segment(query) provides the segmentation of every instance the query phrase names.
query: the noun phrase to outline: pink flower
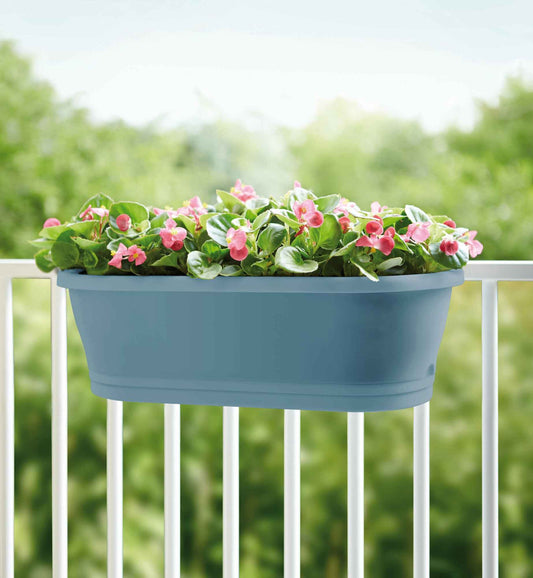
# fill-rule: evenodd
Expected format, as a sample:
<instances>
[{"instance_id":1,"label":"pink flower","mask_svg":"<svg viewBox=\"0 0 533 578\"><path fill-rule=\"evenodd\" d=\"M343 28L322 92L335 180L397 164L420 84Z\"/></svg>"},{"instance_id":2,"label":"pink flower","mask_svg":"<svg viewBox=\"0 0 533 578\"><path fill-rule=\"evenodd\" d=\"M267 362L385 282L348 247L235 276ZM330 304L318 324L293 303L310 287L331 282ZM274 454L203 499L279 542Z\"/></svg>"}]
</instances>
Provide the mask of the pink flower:
<instances>
[{"instance_id":1,"label":"pink flower","mask_svg":"<svg viewBox=\"0 0 533 578\"><path fill-rule=\"evenodd\" d=\"M238 261L242 261L247 257L249 252L246 246L247 237L245 231L241 229L236 230L232 227L227 231L226 240L228 244L230 251L230 255L234 260Z\"/></svg>"},{"instance_id":2,"label":"pink flower","mask_svg":"<svg viewBox=\"0 0 533 578\"><path fill-rule=\"evenodd\" d=\"M451 228L456 228L456 223L452 220L448 220L443 223L443 224Z\"/></svg>"},{"instance_id":3,"label":"pink flower","mask_svg":"<svg viewBox=\"0 0 533 578\"><path fill-rule=\"evenodd\" d=\"M112 253L112 258L108 264L119 269L123 268L122 267L122 261L123 257L127 255L129 249L122 243L120 243L117 251Z\"/></svg>"},{"instance_id":4,"label":"pink flower","mask_svg":"<svg viewBox=\"0 0 533 578\"><path fill-rule=\"evenodd\" d=\"M341 225L342 231L344 234L348 232L349 231L351 226L351 222L349 218L347 216L343 216L339 218L339 224Z\"/></svg>"},{"instance_id":5,"label":"pink flower","mask_svg":"<svg viewBox=\"0 0 533 578\"><path fill-rule=\"evenodd\" d=\"M425 241L429 238L430 234L429 228L431 223L427 222L418 223L419 222L408 225L407 232L402 238L406 241L412 241L416 243L421 243Z\"/></svg>"},{"instance_id":6,"label":"pink flower","mask_svg":"<svg viewBox=\"0 0 533 578\"><path fill-rule=\"evenodd\" d=\"M358 210L358 206L353 202L349 201L345 198L341 198L340 202L334 210L334 213L341 213L347 217L350 213L350 211Z\"/></svg>"},{"instance_id":7,"label":"pink flower","mask_svg":"<svg viewBox=\"0 0 533 578\"><path fill-rule=\"evenodd\" d=\"M365 247L369 247L375 250L377 249L387 256L391 253L395 245L394 239L395 231L394 227L389 227L384 233L383 235L373 235L369 236L363 235L356 242L356 246Z\"/></svg>"},{"instance_id":8,"label":"pink flower","mask_svg":"<svg viewBox=\"0 0 533 578\"><path fill-rule=\"evenodd\" d=\"M456 254L459 248L459 242L451 238L445 238L440 245L440 251L444 253L448 256L452 256Z\"/></svg>"},{"instance_id":9,"label":"pink flower","mask_svg":"<svg viewBox=\"0 0 533 578\"><path fill-rule=\"evenodd\" d=\"M379 202L375 201L371 203L371 213L375 215L380 213L384 211L389 208L386 206L381 206Z\"/></svg>"},{"instance_id":10,"label":"pink flower","mask_svg":"<svg viewBox=\"0 0 533 578\"><path fill-rule=\"evenodd\" d=\"M61 225L61 222L56 218L50 218L46 219L43 225L43 228L54 227L52 226L57 226Z\"/></svg>"},{"instance_id":11,"label":"pink flower","mask_svg":"<svg viewBox=\"0 0 533 578\"><path fill-rule=\"evenodd\" d=\"M483 250L483 244L475 239L477 231L467 231L467 239L465 242L469 249L470 257L474 258L481 254Z\"/></svg>"},{"instance_id":12,"label":"pink flower","mask_svg":"<svg viewBox=\"0 0 533 578\"><path fill-rule=\"evenodd\" d=\"M178 227L176 222L170 218L165 221L165 229L162 229L159 234L165 247L176 251L180 250L184 244L183 242L188 232L183 227Z\"/></svg>"},{"instance_id":13,"label":"pink flower","mask_svg":"<svg viewBox=\"0 0 533 578\"><path fill-rule=\"evenodd\" d=\"M146 256L145 252L136 245L133 245L127 249L127 256L129 262L134 262L136 266L143 264L146 260Z\"/></svg>"},{"instance_id":14,"label":"pink flower","mask_svg":"<svg viewBox=\"0 0 533 578\"><path fill-rule=\"evenodd\" d=\"M121 214L116 218L116 222L118 229L122 231L126 231L130 228L131 224L131 219L129 215L125 214Z\"/></svg>"},{"instance_id":15,"label":"pink flower","mask_svg":"<svg viewBox=\"0 0 533 578\"><path fill-rule=\"evenodd\" d=\"M104 207L93 207L90 205L81 213L80 217L83 221L94 220L95 215L100 218L107 217L109 214L109 210Z\"/></svg>"},{"instance_id":16,"label":"pink flower","mask_svg":"<svg viewBox=\"0 0 533 578\"><path fill-rule=\"evenodd\" d=\"M299 221L312 228L317 228L321 226L324 221L324 216L317 208L315 204L312 200L309 199L302 202L295 201L292 208Z\"/></svg>"},{"instance_id":17,"label":"pink flower","mask_svg":"<svg viewBox=\"0 0 533 578\"><path fill-rule=\"evenodd\" d=\"M240 179L237 180L234 186L231 190L230 193L241 201L245 202L251 199L257 198L257 195L254 189L251 185L243 185Z\"/></svg>"},{"instance_id":18,"label":"pink flower","mask_svg":"<svg viewBox=\"0 0 533 578\"><path fill-rule=\"evenodd\" d=\"M376 219L371 221L367 223L365 228L367 233L371 235L381 235L383 232L383 222L381 218L380 217L376 217Z\"/></svg>"},{"instance_id":19,"label":"pink flower","mask_svg":"<svg viewBox=\"0 0 533 578\"><path fill-rule=\"evenodd\" d=\"M299 181L295 180L293 185L293 189L301 189L302 187L301 183Z\"/></svg>"},{"instance_id":20,"label":"pink flower","mask_svg":"<svg viewBox=\"0 0 533 578\"><path fill-rule=\"evenodd\" d=\"M192 218L196 221L196 228L197 230L201 228L201 225L199 220L199 216L207 213L207 210L202 203L199 197L195 196L189 200L184 202L182 207L174 211L171 210L167 211L169 217L176 217L182 215Z\"/></svg>"},{"instance_id":21,"label":"pink flower","mask_svg":"<svg viewBox=\"0 0 533 578\"><path fill-rule=\"evenodd\" d=\"M179 213L179 210L175 210L169 207L162 209L153 206L152 210L156 216L158 216L164 213L166 213L168 217L173 218L177 217Z\"/></svg>"}]
</instances>

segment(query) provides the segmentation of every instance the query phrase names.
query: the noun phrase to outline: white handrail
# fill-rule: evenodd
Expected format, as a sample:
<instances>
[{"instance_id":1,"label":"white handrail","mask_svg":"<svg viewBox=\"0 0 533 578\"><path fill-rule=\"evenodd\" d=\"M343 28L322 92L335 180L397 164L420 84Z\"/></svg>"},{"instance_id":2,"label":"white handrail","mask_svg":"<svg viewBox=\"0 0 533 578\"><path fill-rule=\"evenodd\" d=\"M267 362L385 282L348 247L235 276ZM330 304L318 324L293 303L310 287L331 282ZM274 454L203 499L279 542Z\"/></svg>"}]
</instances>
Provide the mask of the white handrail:
<instances>
[{"instance_id":1,"label":"white handrail","mask_svg":"<svg viewBox=\"0 0 533 578\"><path fill-rule=\"evenodd\" d=\"M533 261L482 261L470 261L465 268L465 280L470 281L486 281L490 280L499 281L533 281Z\"/></svg>"},{"instance_id":2,"label":"white handrail","mask_svg":"<svg viewBox=\"0 0 533 578\"><path fill-rule=\"evenodd\" d=\"M470 281L494 280L501 281L533 281L533 260L513 261L502 261L481 260L469 262L465 268L465 280ZM0 259L0 276L6 277L11 279L18 278L50 279L55 277L55 272L45 273L39 270L32 259Z\"/></svg>"}]
</instances>

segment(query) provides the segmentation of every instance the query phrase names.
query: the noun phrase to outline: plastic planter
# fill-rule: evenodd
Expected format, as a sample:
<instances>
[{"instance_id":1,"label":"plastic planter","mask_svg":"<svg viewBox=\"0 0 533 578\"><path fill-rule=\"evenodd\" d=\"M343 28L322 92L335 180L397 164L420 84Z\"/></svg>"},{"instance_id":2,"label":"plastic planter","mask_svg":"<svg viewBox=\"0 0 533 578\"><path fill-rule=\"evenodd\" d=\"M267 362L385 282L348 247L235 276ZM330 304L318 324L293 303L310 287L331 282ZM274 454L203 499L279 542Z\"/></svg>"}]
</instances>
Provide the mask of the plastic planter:
<instances>
[{"instance_id":1,"label":"plastic planter","mask_svg":"<svg viewBox=\"0 0 533 578\"><path fill-rule=\"evenodd\" d=\"M377 284L365 278L283 277L233 277L207 281L178 276L89 276L76 270L60 271L57 283L69 289L75 318L85 349L93 392L100 397L125 401L342 411L383 411L415 406L431 399L437 355L446 322L452 287L464 283L463 270L421 275L382 277Z\"/></svg>"}]
</instances>

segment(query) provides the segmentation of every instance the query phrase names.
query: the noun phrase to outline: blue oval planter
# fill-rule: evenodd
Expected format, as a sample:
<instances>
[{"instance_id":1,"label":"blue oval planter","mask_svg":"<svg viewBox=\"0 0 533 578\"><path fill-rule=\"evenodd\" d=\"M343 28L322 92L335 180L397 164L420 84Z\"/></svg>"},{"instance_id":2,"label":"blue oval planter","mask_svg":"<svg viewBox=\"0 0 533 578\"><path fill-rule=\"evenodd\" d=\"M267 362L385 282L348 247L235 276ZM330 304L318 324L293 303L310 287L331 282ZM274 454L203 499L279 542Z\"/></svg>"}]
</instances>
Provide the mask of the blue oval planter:
<instances>
[{"instance_id":1,"label":"blue oval planter","mask_svg":"<svg viewBox=\"0 0 533 578\"><path fill-rule=\"evenodd\" d=\"M69 288L73 311L85 349L93 392L104 398L127 401L342 411L383 411L415 406L431 399L437 355L447 317L452 287L464 283L463 270L421 275L382 277L377 284L363 278L285 277L241 277L200 280L184 277L87 276L74 269L59 272L58 285Z\"/></svg>"}]
</instances>

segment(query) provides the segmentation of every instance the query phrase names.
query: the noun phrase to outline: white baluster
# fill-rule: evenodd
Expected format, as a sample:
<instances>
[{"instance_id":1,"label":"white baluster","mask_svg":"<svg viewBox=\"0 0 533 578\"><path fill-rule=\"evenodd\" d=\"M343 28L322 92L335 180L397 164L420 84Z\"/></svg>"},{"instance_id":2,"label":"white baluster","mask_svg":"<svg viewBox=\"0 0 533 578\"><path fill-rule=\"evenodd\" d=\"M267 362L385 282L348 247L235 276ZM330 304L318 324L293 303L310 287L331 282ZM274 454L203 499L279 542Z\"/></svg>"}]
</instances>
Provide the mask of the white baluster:
<instances>
[{"instance_id":1,"label":"white baluster","mask_svg":"<svg viewBox=\"0 0 533 578\"><path fill-rule=\"evenodd\" d=\"M414 425L413 429L414 447L414 465L413 469L414 491L414 554L413 558L414 568L414 578L429 578L430 562L430 521L429 510L430 468L429 464L430 454L429 435L430 413L430 406L428 402L414 408Z\"/></svg>"},{"instance_id":2,"label":"white baluster","mask_svg":"<svg viewBox=\"0 0 533 578\"><path fill-rule=\"evenodd\" d=\"M223 407L223 414L223 578L238 578L239 574L239 407Z\"/></svg>"},{"instance_id":3,"label":"white baluster","mask_svg":"<svg viewBox=\"0 0 533 578\"><path fill-rule=\"evenodd\" d=\"M165 509L165 578L179 578L180 574L180 457L180 405L166 404L164 408L165 430L164 434L165 442L165 471L164 475Z\"/></svg>"},{"instance_id":4,"label":"white baluster","mask_svg":"<svg viewBox=\"0 0 533 578\"><path fill-rule=\"evenodd\" d=\"M498 322L497 281L482 281L482 375L483 388L482 407L482 523L483 527L482 550L482 578L498 578L499 545L498 534Z\"/></svg>"},{"instance_id":5,"label":"white baluster","mask_svg":"<svg viewBox=\"0 0 533 578\"><path fill-rule=\"evenodd\" d=\"M348 413L348 523L348 578L363 578L364 574L364 413Z\"/></svg>"},{"instance_id":6,"label":"white baluster","mask_svg":"<svg viewBox=\"0 0 533 578\"><path fill-rule=\"evenodd\" d=\"M66 290L58 286L55 278L51 280L51 338L52 360L52 526L53 578L67 578L68 572L68 471L67 467L68 455L68 401L67 378L67 338L66 315Z\"/></svg>"},{"instance_id":7,"label":"white baluster","mask_svg":"<svg viewBox=\"0 0 533 578\"><path fill-rule=\"evenodd\" d=\"M13 578L14 574L14 380L12 287L10 278L0 276L0 441L0 577L5 578Z\"/></svg>"},{"instance_id":8,"label":"white baluster","mask_svg":"<svg viewBox=\"0 0 533 578\"><path fill-rule=\"evenodd\" d=\"M107 554L108 578L123 578L123 572L123 405L121 401L108 400L107 405L107 543L108 549Z\"/></svg>"},{"instance_id":9,"label":"white baluster","mask_svg":"<svg viewBox=\"0 0 533 578\"><path fill-rule=\"evenodd\" d=\"M284 415L284 578L300 578L300 573L300 443L300 410L285 410Z\"/></svg>"}]
</instances>

